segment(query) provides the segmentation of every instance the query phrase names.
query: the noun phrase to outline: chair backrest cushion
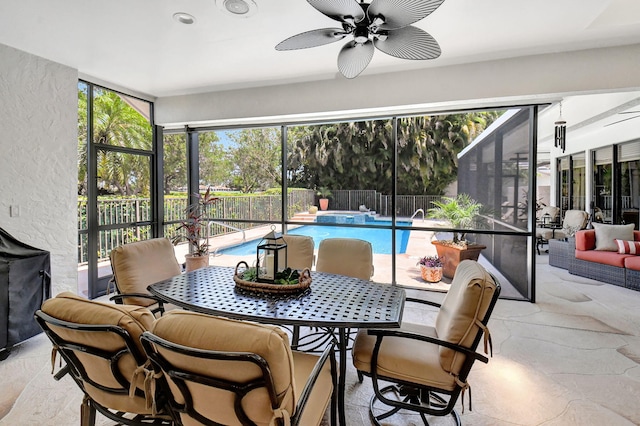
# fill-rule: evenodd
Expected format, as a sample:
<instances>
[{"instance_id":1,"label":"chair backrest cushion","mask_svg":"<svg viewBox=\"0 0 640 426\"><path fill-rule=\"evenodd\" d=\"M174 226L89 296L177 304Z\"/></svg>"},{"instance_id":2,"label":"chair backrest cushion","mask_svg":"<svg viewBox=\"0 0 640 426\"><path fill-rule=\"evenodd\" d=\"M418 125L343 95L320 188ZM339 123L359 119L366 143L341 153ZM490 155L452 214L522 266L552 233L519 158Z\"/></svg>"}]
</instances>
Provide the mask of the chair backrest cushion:
<instances>
[{"instance_id":1,"label":"chair backrest cushion","mask_svg":"<svg viewBox=\"0 0 640 426\"><path fill-rule=\"evenodd\" d=\"M496 289L496 284L490 274L479 264L475 261L469 260L463 260L458 266L449 290L442 304L435 322L436 333L439 339L466 347L471 349L482 328L476 324L484 319L491 305L492 299ZM466 357L460 353L444 347L440 347L440 363L443 370L458 375Z\"/></svg>"},{"instance_id":2,"label":"chair backrest cushion","mask_svg":"<svg viewBox=\"0 0 640 426\"><path fill-rule=\"evenodd\" d=\"M140 335L151 327L155 319L152 313L146 308L138 306L96 302L85 299L70 292L64 292L44 302L41 308L43 312L57 319L82 325L112 325L121 327L128 332L140 358L146 359L140 340ZM78 331L49 324L51 330L67 342L73 342L108 351L112 351L125 348L126 344L122 338L114 333L98 331ZM107 407L123 411L138 413L148 413L144 398L131 398L126 394L114 394L85 383L85 390L95 401ZM73 351L89 377L96 383L117 389L123 385L116 380L109 362L102 358L79 351ZM128 382L139 364L131 353L125 353L117 363L119 372ZM143 377L140 377L137 387L144 391Z\"/></svg>"},{"instance_id":3,"label":"chair backrest cushion","mask_svg":"<svg viewBox=\"0 0 640 426\"><path fill-rule=\"evenodd\" d=\"M559 208L555 206L545 206L539 211L537 216L539 220L540 219L544 218L542 217L548 216L549 218L549 223L558 222L560 222L558 220L560 212L560 208Z\"/></svg>"},{"instance_id":4,"label":"chair backrest cushion","mask_svg":"<svg viewBox=\"0 0 640 426\"><path fill-rule=\"evenodd\" d=\"M361 279L368 280L373 276L373 257L371 244L367 241L350 238L329 238L321 241L319 246L316 267L316 271L343 275Z\"/></svg>"},{"instance_id":5,"label":"chair backrest cushion","mask_svg":"<svg viewBox=\"0 0 640 426\"><path fill-rule=\"evenodd\" d=\"M274 388L282 408L293 414L296 402L294 384L293 356L287 335L277 327L183 311L172 311L156 321L152 329L152 333L168 341L192 348L228 352L245 352L259 355L267 361L273 378ZM242 382L252 380L263 375L257 366L248 362L234 361L207 360L171 351L156 345L156 350L176 368L215 378ZM240 424L233 410L234 396L231 392L191 382L187 383L192 396L194 408L202 415L219 423L227 425ZM242 405L250 419L256 423L268 425L273 419L274 415L267 391L262 387L251 391L242 399ZM176 402L183 403L182 395L175 384L168 378L169 385ZM189 416L181 415L184 425L200 424Z\"/></svg>"},{"instance_id":6,"label":"chair backrest cushion","mask_svg":"<svg viewBox=\"0 0 640 426\"><path fill-rule=\"evenodd\" d=\"M588 221L589 214L585 211L579 210L566 210L562 225L563 229L577 231L586 228Z\"/></svg>"},{"instance_id":7,"label":"chair backrest cushion","mask_svg":"<svg viewBox=\"0 0 640 426\"><path fill-rule=\"evenodd\" d=\"M120 293L148 293L147 289L149 285L180 274L181 270L176 258L173 246L167 238L156 238L127 244L118 247L111 251L110 256L113 273ZM148 306L154 303L153 299L139 298L124 298L124 303L144 306Z\"/></svg>"},{"instance_id":8,"label":"chair backrest cushion","mask_svg":"<svg viewBox=\"0 0 640 426\"><path fill-rule=\"evenodd\" d=\"M302 270L306 268L312 269L314 258L314 242L312 237L308 236L287 234L282 237L287 245L287 266L293 269Z\"/></svg>"}]
</instances>

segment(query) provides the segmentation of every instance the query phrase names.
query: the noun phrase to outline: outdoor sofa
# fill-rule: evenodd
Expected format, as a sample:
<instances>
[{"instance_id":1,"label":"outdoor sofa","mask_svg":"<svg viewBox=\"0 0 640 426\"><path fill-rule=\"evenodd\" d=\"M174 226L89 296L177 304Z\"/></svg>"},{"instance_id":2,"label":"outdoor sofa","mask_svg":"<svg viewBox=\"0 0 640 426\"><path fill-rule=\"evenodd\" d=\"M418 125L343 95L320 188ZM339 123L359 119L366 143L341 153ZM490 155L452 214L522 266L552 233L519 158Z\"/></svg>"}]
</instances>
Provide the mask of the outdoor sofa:
<instances>
[{"instance_id":1,"label":"outdoor sofa","mask_svg":"<svg viewBox=\"0 0 640 426\"><path fill-rule=\"evenodd\" d=\"M594 223L594 229L576 231L575 238L575 257L569 260L568 269L571 274L585 277L612 284L640 291L640 231L633 231L634 225L610 225Z\"/></svg>"}]
</instances>

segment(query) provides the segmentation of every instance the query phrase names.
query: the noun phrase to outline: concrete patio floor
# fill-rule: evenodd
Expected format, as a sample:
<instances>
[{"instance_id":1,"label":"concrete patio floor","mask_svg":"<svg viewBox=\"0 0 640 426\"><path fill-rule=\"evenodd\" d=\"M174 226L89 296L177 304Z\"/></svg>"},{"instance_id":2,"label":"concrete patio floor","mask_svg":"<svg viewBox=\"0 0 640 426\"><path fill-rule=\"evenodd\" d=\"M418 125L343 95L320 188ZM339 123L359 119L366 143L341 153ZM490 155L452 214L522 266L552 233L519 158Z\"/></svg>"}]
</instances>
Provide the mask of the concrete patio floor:
<instances>
[{"instance_id":1,"label":"concrete patio floor","mask_svg":"<svg viewBox=\"0 0 640 426\"><path fill-rule=\"evenodd\" d=\"M640 292L630 290L571 275L567 271L548 266L546 254L537 257L537 304L500 299L489 324L493 341L494 354L488 365L476 363L469 379L473 392L473 411L466 410L461 416L463 425L640 425L640 364ZM16 347L7 360L0 362L0 374L3 378L3 391L0 395L0 425L79 425L80 392L69 377L57 382L50 375L50 342L41 334ZM369 379L359 385L349 358L347 373L347 417L349 425L369 425L368 403L372 390ZM436 313L429 309L421 311L407 305L403 321L432 322ZM398 415L388 419L385 425L407 426L421 424L414 415ZM439 302L445 294L432 292L419 292L419 297ZM432 425L451 424L450 418L433 420ZM111 424L99 416L98 425Z\"/></svg>"}]
</instances>

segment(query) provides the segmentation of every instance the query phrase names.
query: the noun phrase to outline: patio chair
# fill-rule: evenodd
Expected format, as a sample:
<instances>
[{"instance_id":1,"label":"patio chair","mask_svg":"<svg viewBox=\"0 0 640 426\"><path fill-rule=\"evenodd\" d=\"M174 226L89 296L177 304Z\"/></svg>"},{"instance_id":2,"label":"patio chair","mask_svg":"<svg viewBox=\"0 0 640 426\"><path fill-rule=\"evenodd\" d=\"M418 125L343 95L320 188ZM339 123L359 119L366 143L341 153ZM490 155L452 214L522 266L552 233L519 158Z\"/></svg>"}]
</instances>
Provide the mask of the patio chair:
<instances>
[{"instance_id":1,"label":"patio chair","mask_svg":"<svg viewBox=\"0 0 640 426\"><path fill-rule=\"evenodd\" d=\"M374 391L370 404L370 416L375 425L380 425L380 421L402 410L418 413L428 426L427 415L441 416L452 415L458 426L461 420L454 407L461 393L464 411L464 391L470 388L467 378L475 360L488 363L488 358L475 352L483 334L485 355L491 342L487 324L500 292L500 285L477 261L463 260L457 269L450 288L441 305L431 302L407 297L406 302L414 302L439 307L434 326L404 323L400 329L359 331L353 347L353 362L361 382L364 375L371 377ZM387 410L379 413L378 405ZM471 409L471 394L469 390L469 406ZM381 389L381 382L386 384Z\"/></svg>"},{"instance_id":2,"label":"patio chair","mask_svg":"<svg viewBox=\"0 0 640 426\"><path fill-rule=\"evenodd\" d=\"M328 407L331 406L331 421L335 425L336 389L336 366L333 344L320 357L291 350L287 336L277 327L184 311L174 311L158 319L150 331L143 334L142 343L157 374L163 371L171 396L169 403L173 412L179 413L182 425L319 425Z\"/></svg>"},{"instance_id":3,"label":"patio chair","mask_svg":"<svg viewBox=\"0 0 640 426\"><path fill-rule=\"evenodd\" d=\"M302 270L306 268L312 269L315 260L314 249L314 242L313 238L309 236L285 234L282 237L287 245L287 266L293 269Z\"/></svg>"},{"instance_id":4,"label":"patio chair","mask_svg":"<svg viewBox=\"0 0 640 426\"><path fill-rule=\"evenodd\" d=\"M561 228L555 227L536 227L536 248L539 255L540 253L540 247L552 239L564 239L575 234L577 230L585 229L588 223L589 214L585 211L579 210L567 210L564 217Z\"/></svg>"},{"instance_id":5,"label":"patio chair","mask_svg":"<svg viewBox=\"0 0 640 426\"><path fill-rule=\"evenodd\" d=\"M316 264L316 271L347 276L360 279L370 280L374 272L372 248L371 243L367 241L353 238L328 238L321 241L318 250L318 258ZM299 335L300 331L295 329L292 341L295 348L317 354L330 340L337 340L334 329L321 329L311 328L309 332ZM356 330L346 329L348 340L353 341Z\"/></svg>"},{"instance_id":6,"label":"patio chair","mask_svg":"<svg viewBox=\"0 0 640 426\"><path fill-rule=\"evenodd\" d=\"M321 241L318 250L318 258L316 264L316 271L342 275L368 280L372 277L374 272L373 257L371 243L363 240L351 238L328 238Z\"/></svg>"},{"instance_id":7,"label":"patio chair","mask_svg":"<svg viewBox=\"0 0 640 426\"><path fill-rule=\"evenodd\" d=\"M180 274L181 268L177 261L172 243L167 238L156 238L122 245L111 251L110 258L116 293L111 299L120 304L128 304L149 307L153 313L164 314L165 308L163 302L152 295L146 290L149 285Z\"/></svg>"},{"instance_id":8,"label":"patio chair","mask_svg":"<svg viewBox=\"0 0 640 426\"><path fill-rule=\"evenodd\" d=\"M139 339L141 334L153 324L154 316L146 307L119 305L96 302L79 297L70 292L65 292L52 299L46 300L35 314L35 319L53 344L52 362L55 366L55 358L58 353L67 364L54 376L58 379L68 373L84 393L81 409L81 426L95 425L96 411L119 424L134 425L166 425L173 424L171 416L163 411L159 405L155 407L150 406L151 396L145 393L145 376L134 374L148 361ZM161 402L162 398L155 394L155 400Z\"/></svg>"}]
</instances>

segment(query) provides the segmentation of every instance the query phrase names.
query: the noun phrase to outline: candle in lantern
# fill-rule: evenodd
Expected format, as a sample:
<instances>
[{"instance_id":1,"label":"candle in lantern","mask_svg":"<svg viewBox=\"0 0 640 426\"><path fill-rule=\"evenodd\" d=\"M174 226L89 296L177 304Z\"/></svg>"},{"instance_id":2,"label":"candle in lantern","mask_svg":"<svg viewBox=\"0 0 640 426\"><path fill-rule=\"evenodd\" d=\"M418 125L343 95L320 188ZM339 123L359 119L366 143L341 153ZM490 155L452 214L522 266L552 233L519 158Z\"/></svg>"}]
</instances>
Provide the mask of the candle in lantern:
<instances>
[{"instance_id":1,"label":"candle in lantern","mask_svg":"<svg viewBox=\"0 0 640 426\"><path fill-rule=\"evenodd\" d=\"M266 269L265 278L268 279L272 280L275 278L274 263L274 255L271 253L269 253L265 255L265 263Z\"/></svg>"}]
</instances>

